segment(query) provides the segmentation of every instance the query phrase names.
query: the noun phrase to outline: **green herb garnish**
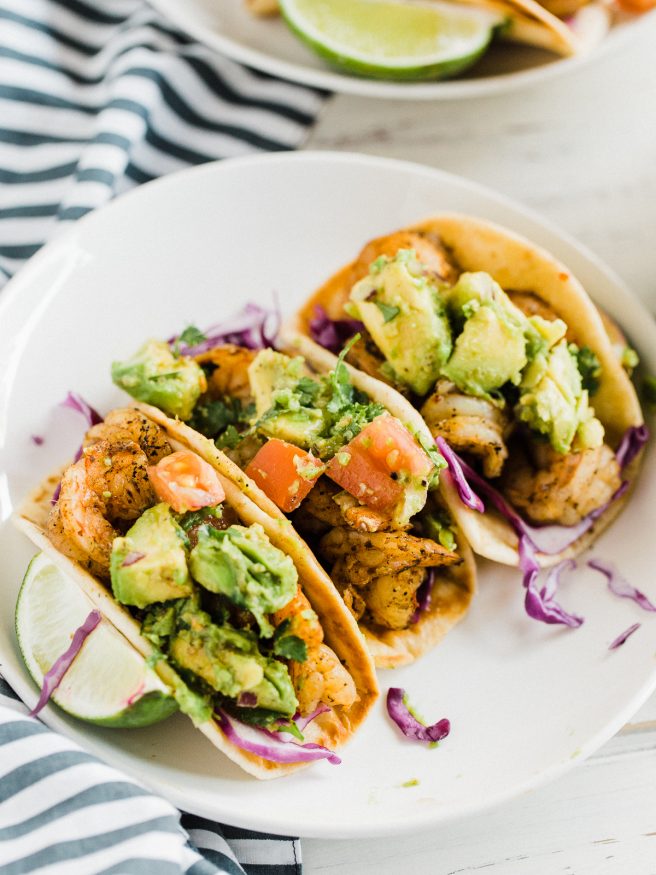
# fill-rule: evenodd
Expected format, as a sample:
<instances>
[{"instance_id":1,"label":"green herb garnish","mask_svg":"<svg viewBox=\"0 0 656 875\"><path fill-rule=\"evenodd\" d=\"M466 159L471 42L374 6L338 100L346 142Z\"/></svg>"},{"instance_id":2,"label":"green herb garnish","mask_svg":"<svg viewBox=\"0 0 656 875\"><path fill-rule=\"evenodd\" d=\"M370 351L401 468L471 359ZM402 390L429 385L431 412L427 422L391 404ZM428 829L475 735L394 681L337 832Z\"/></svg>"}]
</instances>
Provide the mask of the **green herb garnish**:
<instances>
[{"instance_id":1,"label":"green herb garnish","mask_svg":"<svg viewBox=\"0 0 656 875\"><path fill-rule=\"evenodd\" d=\"M401 312L400 307L387 304L381 301L374 301L375 304L383 315L384 324L386 324L393 320Z\"/></svg>"}]
</instances>

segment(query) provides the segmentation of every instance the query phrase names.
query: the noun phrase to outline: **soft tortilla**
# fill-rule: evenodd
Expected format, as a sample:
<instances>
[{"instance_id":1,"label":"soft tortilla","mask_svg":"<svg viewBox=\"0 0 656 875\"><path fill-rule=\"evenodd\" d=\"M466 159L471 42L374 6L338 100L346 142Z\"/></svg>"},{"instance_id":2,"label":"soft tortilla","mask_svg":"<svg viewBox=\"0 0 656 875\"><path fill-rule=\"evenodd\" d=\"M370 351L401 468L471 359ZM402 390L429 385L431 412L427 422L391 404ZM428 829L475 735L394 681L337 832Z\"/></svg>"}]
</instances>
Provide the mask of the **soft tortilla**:
<instances>
[{"instance_id":1,"label":"soft tortilla","mask_svg":"<svg viewBox=\"0 0 656 875\"><path fill-rule=\"evenodd\" d=\"M377 668L393 668L410 663L433 647L465 615L476 588L476 569L472 553L462 533L457 532L458 547L463 561L456 566L438 570L429 609L409 629L398 631L375 631L363 627L362 632L339 596L341 611L331 613L336 591L329 577L308 546L282 512L251 479L210 441L183 423L171 420L160 411L138 402L137 407L164 428L172 438L191 448L216 468L219 473L237 486L240 494L258 507L270 520L267 533L274 543L293 557L304 580L304 589L311 602L315 599L325 606L323 611L315 608L321 617L327 640L333 635L333 648L349 666L348 653L342 654L338 648L339 636L345 634L343 611L348 614L348 636L364 636ZM432 440L423 418L408 404L400 417L413 433L421 432ZM334 364L334 357L324 350L311 348L308 360L318 371L330 369ZM379 388L379 382L349 367L356 386L374 397ZM341 630L330 628L330 617L340 620ZM301 343L306 339L298 338Z\"/></svg>"},{"instance_id":2,"label":"soft tortilla","mask_svg":"<svg viewBox=\"0 0 656 875\"><path fill-rule=\"evenodd\" d=\"M403 230L436 235L462 271L486 271L505 289L530 292L538 296L560 316L574 332L577 343L592 348L602 364L602 383L593 398L594 409L605 428L607 443L616 448L627 428L643 424L643 416L634 386L622 367L604 324L604 319L576 278L550 254L516 234L489 222L463 215L449 214L435 217ZM343 307L354 281L362 275L353 262L337 272L309 300L284 330L285 345L326 368L335 366L336 357L309 338L309 324L317 305L324 307L330 318L345 318ZM480 514L466 507L459 499L456 490L442 478L441 489L444 498L474 552L494 561L514 566L518 564L517 535L508 522L493 511ZM406 423L413 422L417 432L420 419L426 434L427 429L417 410L395 389L364 374L358 374L354 382L385 405L387 409ZM626 492L622 498L614 502L586 533L562 553L553 555L538 554L539 563L546 567L584 550L619 514L629 496ZM633 485L640 460L639 455L623 474Z\"/></svg>"},{"instance_id":3,"label":"soft tortilla","mask_svg":"<svg viewBox=\"0 0 656 875\"><path fill-rule=\"evenodd\" d=\"M290 524L282 526L247 497L233 480L223 475L214 458L217 451L212 442L193 432L194 441L174 440L178 428L168 429L173 449L193 449L216 468L226 495L225 500L236 512L245 525L260 524L273 544L292 557L296 565L303 590L321 621L326 643L334 650L353 678L359 697L347 712L339 707L317 717L304 732L307 741L334 748L345 743L364 720L375 701L379 691L373 663L356 623L329 579L315 571L316 559L306 557L299 538L295 536ZM58 551L45 534L45 525L51 506L50 499L60 478L60 471L37 489L13 517L13 523L69 577L75 580L93 604L135 648L144 658L153 658L156 648L141 634L139 625L126 609L117 602L110 591L84 568ZM227 738L213 719L197 725L201 732L233 761L254 777L264 779L279 777L309 765L308 763L286 764L275 763L235 747ZM163 659L153 666L162 680L172 691L181 680L176 671ZM151 418L177 427L157 410L137 405L154 414Z\"/></svg>"}]
</instances>

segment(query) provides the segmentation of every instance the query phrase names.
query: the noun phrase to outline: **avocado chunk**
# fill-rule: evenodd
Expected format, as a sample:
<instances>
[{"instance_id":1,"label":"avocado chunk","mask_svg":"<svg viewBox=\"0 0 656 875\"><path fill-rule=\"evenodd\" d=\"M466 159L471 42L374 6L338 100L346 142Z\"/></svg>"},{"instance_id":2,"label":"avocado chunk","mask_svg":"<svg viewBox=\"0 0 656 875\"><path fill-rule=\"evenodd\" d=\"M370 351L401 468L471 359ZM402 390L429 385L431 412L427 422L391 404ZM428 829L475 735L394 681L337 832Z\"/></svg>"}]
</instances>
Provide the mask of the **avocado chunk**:
<instances>
[{"instance_id":1,"label":"avocado chunk","mask_svg":"<svg viewBox=\"0 0 656 875\"><path fill-rule=\"evenodd\" d=\"M309 449L324 427L324 418L321 411L308 405L307 389L314 398L320 390L320 385L309 378L302 357L290 357L270 349L266 349L259 352L248 369L249 379L256 406L257 429L266 436L282 439L302 448Z\"/></svg>"},{"instance_id":2,"label":"avocado chunk","mask_svg":"<svg viewBox=\"0 0 656 875\"><path fill-rule=\"evenodd\" d=\"M603 442L604 430L589 404L587 390L582 388L582 379L578 369L576 355L564 339L550 349L537 355L527 368L523 376L519 401L516 407L516 415L532 429L546 436L557 453L567 453L574 449L584 449L597 447Z\"/></svg>"},{"instance_id":3,"label":"avocado chunk","mask_svg":"<svg viewBox=\"0 0 656 875\"><path fill-rule=\"evenodd\" d=\"M516 384L520 383L522 370L527 363L526 342L522 329L505 319L490 306L482 306L466 320L462 331L456 341L454 353L441 372L465 393L487 398L493 398L493 393L509 382Z\"/></svg>"},{"instance_id":4,"label":"avocado chunk","mask_svg":"<svg viewBox=\"0 0 656 875\"><path fill-rule=\"evenodd\" d=\"M208 591L224 595L234 604L251 612L257 621L262 637L270 638L275 630L268 619L267 614L281 609L294 597L297 588L298 574L291 558L272 545L261 526L256 523L248 528L236 525L220 531L205 525L198 530L198 542L190 554L189 565L193 578Z\"/></svg>"},{"instance_id":5,"label":"avocado chunk","mask_svg":"<svg viewBox=\"0 0 656 875\"><path fill-rule=\"evenodd\" d=\"M167 504L161 503L145 511L124 536L114 539L110 563L110 572L112 588L115 597L121 604L144 608L156 602L163 602L188 596L192 591L192 584L187 567L185 548L185 534L173 517Z\"/></svg>"},{"instance_id":6,"label":"avocado chunk","mask_svg":"<svg viewBox=\"0 0 656 875\"><path fill-rule=\"evenodd\" d=\"M186 420L191 417L196 402L207 386L203 370L193 359L182 356L175 356L165 342L150 340L144 344L134 356L126 361L113 363L111 369L112 380L115 384L129 393L133 398L157 407L168 415Z\"/></svg>"},{"instance_id":7,"label":"avocado chunk","mask_svg":"<svg viewBox=\"0 0 656 875\"><path fill-rule=\"evenodd\" d=\"M412 250L399 250L393 259L383 255L373 262L368 275L354 285L350 293L349 314L362 321L392 370L395 379L419 395L424 395L432 388L451 353L452 339L450 327L438 287Z\"/></svg>"},{"instance_id":8,"label":"avocado chunk","mask_svg":"<svg viewBox=\"0 0 656 875\"><path fill-rule=\"evenodd\" d=\"M212 623L210 615L199 609L194 601L190 600L183 605L178 615L176 636L171 639L169 653L172 659L183 672L192 674L200 678L215 691L234 699L247 690L257 696L257 707L267 708L291 716L295 713L298 704L287 668L284 664L272 658L267 658L259 652L256 639L253 633L236 629L227 624L220 626Z\"/></svg>"}]
</instances>

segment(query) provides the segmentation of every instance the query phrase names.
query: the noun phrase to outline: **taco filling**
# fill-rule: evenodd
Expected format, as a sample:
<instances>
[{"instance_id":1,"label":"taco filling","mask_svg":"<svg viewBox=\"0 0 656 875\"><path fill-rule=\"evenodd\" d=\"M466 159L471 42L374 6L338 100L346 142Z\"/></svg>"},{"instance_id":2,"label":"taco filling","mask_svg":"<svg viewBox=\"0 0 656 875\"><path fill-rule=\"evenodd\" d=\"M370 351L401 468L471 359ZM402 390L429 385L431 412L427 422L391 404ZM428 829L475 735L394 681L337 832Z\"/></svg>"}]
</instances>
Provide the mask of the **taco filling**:
<instances>
[{"instance_id":1,"label":"taco filling","mask_svg":"<svg viewBox=\"0 0 656 875\"><path fill-rule=\"evenodd\" d=\"M601 374L601 364L591 348L578 344L575 328L566 324L536 293L502 289L487 272L462 272L436 234L416 232L400 232L369 244L352 267L347 298L343 300L343 313L362 324L362 338L350 349L347 361L403 393L420 412L434 437L440 437L496 485L509 502L533 523L572 526L596 510L607 505L621 485L620 467L593 406Z\"/></svg>"},{"instance_id":2,"label":"taco filling","mask_svg":"<svg viewBox=\"0 0 656 875\"><path fill-rule=\"evenodd\" d=\"M136 409L117 409L87 432L80 458L64 471L58 495L46 524L46 533L57 548L110 586L114 596L140 624L142 634L185 681L175 693L180 707L199 724L215 715L223 727L232 718L247 724L298 734L293 718L314 718L318 712L350 707L358 698L353 679L332 650L323 641L323 628L299 585L297 569L292 559L272 544L260 524L244 525L226 499L217 471L189 449L174 452L164 431ZM179 383L187 390L190 385L191 362Z\"/></svg>"},{"instance_id":3,"label":"taco filling","mask_svg":"<svg viewBox=\"0 0 656 875\"><path fill-rule=\"evenodd\" d=\"M131 360L113 365L113 381L136 397L172 414L182 409L190 426L215 442L294 523L328 571L348 607L362 627L376 634L412 629L430 604L426 592L443 584L468 590L462 604L468 603L472 589L460 581L462 553L452 519L434 488L443 460L433 446L423 447L403 423L377 402L355 388L344 363L345 349L333 370L322 375L313 371L306 361L268 348L257 350L223 342L195 355L178 355L170 345L151 341ZM163 404L162 379L172 380L175 369L186 370L196 368L195 384L180 378L169 404ZM167 376L160 379L151 353L155 348Z\"/></svg>"}]
</instances>

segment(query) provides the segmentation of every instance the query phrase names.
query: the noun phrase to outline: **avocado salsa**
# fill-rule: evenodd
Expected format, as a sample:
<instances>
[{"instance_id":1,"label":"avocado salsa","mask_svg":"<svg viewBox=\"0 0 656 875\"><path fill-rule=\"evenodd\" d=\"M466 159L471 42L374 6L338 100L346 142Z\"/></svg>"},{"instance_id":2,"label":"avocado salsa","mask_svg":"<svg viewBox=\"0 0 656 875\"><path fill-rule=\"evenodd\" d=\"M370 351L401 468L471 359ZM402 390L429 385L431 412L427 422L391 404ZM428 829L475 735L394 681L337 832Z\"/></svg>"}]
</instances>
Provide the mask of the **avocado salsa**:
<instances>
[{"instance_id":1,"label":"avocado salsa","mask_svg":"<svg viewBox=\"0 0 656 875\"><path fill-rule=\"evenodd\" d=\"M345 308L349 316L362 321L384 360L382 371L399 389L423 399L441 378L449 381L464 394L486 400L501 410L508 410L536 436L542 436L558 454L595 447L603 441L603 429L588 400L597 385L601 366L591 350L566 341L567 326L561 319L525 314L486 272L462 273L454 285L441 284L419 261L414 250L399 250L394 257L382 255L371 263L368 274L354 285Z\"/></svg>"},{"instance_id":2,"label":"avocado salsa","mask_svg":"<svg viewBox=\"0 0 656 875\"><path fill-rule=\"evenodd\" d=\"M182 410L189 425L215 441L285 513L296 512L293 520L323 562L355 617L371 627L405 629L417 620L418 591L438 566L461 562L450 518L436 495L429 496L444 461L433 445L420 444L402 423L354 386L344 361L351 344L346 344L333 370L322 375L312 371L301 356L294 357L269 348L254 350L223 343L195 359L179 354L174 345L151 340L130 360L113 364L113 381L137 398L154 404L171 416ZM384 540L389 562L381 565L381 552L374 544ZM390 561L402 576L389 574ZM188 379L193 367L196 380ZM281 479L287 490L278 489Z\"/></svg>"},{"instance_id":3,"label":"avocado salsa","mask_svg":"<svg viewBox=\"0 0 656 875\"><path fill-rule=\"evenodd\" d=\"M296 595L298 576L292 560L271 544L260 525L241 526L233 510L224 504L184 513L175 513L167 503L159 503L145 510L123 536L114 539L110 564L111 585L114 595L141 623L142 633L179 672L187 687L175 692L179 704L197 723L207 719L220 707L243 721L260 725L287 724L299 708L286 659L304 661L307 655L304 641L288 633L289 620L274 626L271 615L285 607Z\"/></svg>"}]
</instances>

